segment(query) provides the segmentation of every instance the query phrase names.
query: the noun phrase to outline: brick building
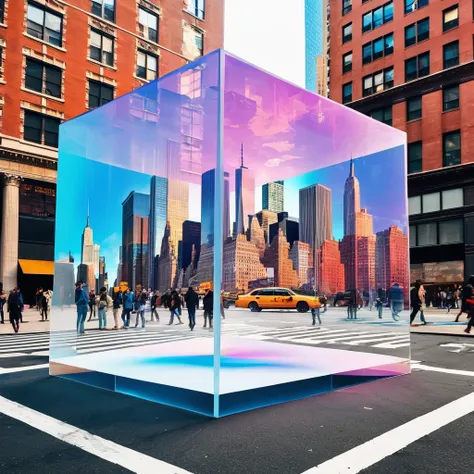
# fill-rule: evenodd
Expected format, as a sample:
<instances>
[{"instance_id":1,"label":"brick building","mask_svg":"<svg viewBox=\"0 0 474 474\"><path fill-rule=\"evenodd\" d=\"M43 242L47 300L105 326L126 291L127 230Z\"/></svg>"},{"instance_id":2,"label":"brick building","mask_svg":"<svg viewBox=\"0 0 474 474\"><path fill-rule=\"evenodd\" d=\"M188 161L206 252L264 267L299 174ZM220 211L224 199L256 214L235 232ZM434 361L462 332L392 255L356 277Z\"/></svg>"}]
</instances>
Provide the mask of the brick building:
<instances>
[{"instance_id":1,"label":"brick building","mask_svg":"<svg viewBox=\"0 0 474 474\"><path fill-rule=\"evenodd\" d=\"M51 288L54 251L54 225L58 130L59 123L108 102L223 45L223 0L16 0L0 0L0 168L3 184L1 213L2 229L0 240L0 278L7 289L19 282L28 300L35 286L43 285Z\"/></svg>"},{"instance_id":2,"label":"brick building","mask_svg":"<svg viewBox=\"0 0 474 474\"><path fill-rule=\"evenodd\" d=\"M409 194L411 279L420 278L434 286L462 281L468 274L474 274L474 167L472 155L474 151L474 63L473 58L474 20L474 2L465 0L330 0L331 23L330 34L330 97L378 120L407 132L408 142L408 190Z\"/></svg>"}]
</instances>

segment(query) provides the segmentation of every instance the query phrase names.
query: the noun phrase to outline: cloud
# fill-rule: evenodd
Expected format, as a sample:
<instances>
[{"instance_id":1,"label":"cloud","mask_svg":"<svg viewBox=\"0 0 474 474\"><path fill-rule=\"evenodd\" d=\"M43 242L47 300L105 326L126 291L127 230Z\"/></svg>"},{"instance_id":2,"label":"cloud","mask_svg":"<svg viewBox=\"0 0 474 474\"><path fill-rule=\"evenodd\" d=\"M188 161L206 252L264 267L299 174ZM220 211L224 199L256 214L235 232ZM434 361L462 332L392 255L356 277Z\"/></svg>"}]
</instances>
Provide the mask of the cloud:
<instances>
[{"instance_id":1,"label":"cloud","mask_svg":"<svg viewBox=\"0 0 474 474\"><path fill-rule=\"evenodd\" d=\"M274 159L269 159L265 164L265 166L270 167L278 167L282 162L286 161L279 158L272 158Z\"/></svg>"},{"instance_id":2,"label":"cloud","mask_svg":"<svg viewBox=\"0 0 474 474\"><path fill-rule=\"evenodd\" d=\"M121 235L118 233L112 233L105 239L101 242L101 247L114 247L118 248L121 244Z\"/></svg>"},{"instance_id":3,"label":"cloud","mask_svg":"<svg viewBox=\"0 0 474 474\"><path fill-rule=\"evenodd\" d=\"M287 152L293 149L295 145L286 141L280 141L278 142L274 142L264 143L262 146L271 148L278 152L282 153Z\"/></svg>"}]
</instances>

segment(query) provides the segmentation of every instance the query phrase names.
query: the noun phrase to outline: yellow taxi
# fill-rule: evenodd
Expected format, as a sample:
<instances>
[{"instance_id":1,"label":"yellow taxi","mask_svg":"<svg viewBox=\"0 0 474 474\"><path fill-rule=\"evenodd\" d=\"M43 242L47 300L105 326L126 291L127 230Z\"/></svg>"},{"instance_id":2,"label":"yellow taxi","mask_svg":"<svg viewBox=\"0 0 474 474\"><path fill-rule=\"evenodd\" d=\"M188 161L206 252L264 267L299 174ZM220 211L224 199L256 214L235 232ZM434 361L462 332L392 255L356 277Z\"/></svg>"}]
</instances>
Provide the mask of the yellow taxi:
<instances>
[{"instance_id":1,"label":"yellow taxi","mask_svg":"<svg viewBox=\"0 0 474 474\"><path fill-rule=\"evenodd\" d=\"M269 287L263 288L255 289L244 295L239 295L234 305L239 308L248 308L252 311L260 311L263 309L295 309L299 312L303 313L315 308L321 308L321 304L318 297L298 294L287 288Z\"/></svg>"}]
</instances>

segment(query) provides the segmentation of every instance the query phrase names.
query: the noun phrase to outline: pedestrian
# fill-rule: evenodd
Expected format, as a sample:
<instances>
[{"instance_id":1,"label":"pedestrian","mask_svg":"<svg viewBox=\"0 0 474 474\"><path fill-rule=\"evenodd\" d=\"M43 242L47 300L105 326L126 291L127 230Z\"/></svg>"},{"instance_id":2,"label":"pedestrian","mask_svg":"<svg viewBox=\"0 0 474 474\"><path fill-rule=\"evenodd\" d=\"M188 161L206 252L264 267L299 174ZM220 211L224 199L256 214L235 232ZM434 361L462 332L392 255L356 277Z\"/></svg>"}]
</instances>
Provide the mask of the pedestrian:
<instances>
[{"instance_id":1,"label":"pedestrian","mask_svg":"<svg viewBox=\"0 0 474 474\"><path fill-rule=\"evenodd\" d=\"M420 319L423 321L425 320L424 315L424 310L426 307L426 291L423 284L420 284L420 288L418 293L420 301L421 301L420 315Z\"/></svg>"},{"instance_id":2,"label":"pedestrian","mask_svg":"<svg viewBox=\"0 0 474 474\"><path fill-rule=\"evenodd\" d=\"M152 294L150 302L151 312L151 321L157 320L155 321L159 322L160 320L158 311L157 309L159 305L160 307L161 301L159 291L156 291Z\"/></svg>"},{"instance_id":3,"label":"pedestrian","mask_svg":"<svg viewBox=\"0 0 474 474\"><path fill-rule=\"evenodd\" d=\"M464 332L469 334L474 323L474 275L471 275L468 280L467 285L464 285L463 292L463 301L465 301L465 309L468 315L469 321L467 326Z\"/></svg>"},{"instance_id":4,"label":"pedestrian","mask_svg":"<svg viewBox=\"0 0 474 474\"><path fill-rule=\"evenodd\" d=\"M134 307L135 299L134 295L128 287L123 295L123 308L122 313L123 329L128 329L130 322L130 315Z\"/></svg>"},{"instance_id":5,"label":"pedestrian","mask_svg":"<svg viewBox=\"0 0 474 474\"><path fill-rule=\"evenodd\" d=\"M454 293L455 299L455 307L456 309L460 309L461 297L462 295L461 288L462 287L458 286L457 287L455 290L455 295Z\"/></svg>"},{"instance_id":6,"label":"pedestrian","mask_svg":"<svg viewBox=\"0 0 474 474\"><path fill-rule=\"evenodd\" d=\"M221 290L220 306L220 310L222 319L225 319L224 299L224 292L225 291Z\"/></svg>"},{"instance_id":7,"label":"pedestrian","mask_svg":"<svg viewBox=\"0 0 474 474\"><path fill-rule=\"evenodd\" d=\"M0 323L2 324L6 323L4 321L4 307L7 301L7 295L3 288L3 284L0 283Z\"/></svg>"},{"instance_id":8,"label":"pedestrian","mask_svg":"<svg viewBox=\"0 0 474 474\"><path fill-rule=\"evenodd\" d=\"M453 290L449 287L447 289L446 295L447 294L446 298L447 308L447 313L445 314L449 314L451 309L455 306L455 299Z\"/></svg>"},{"instance_id":9,"label":"pedestrian","mask_svg":"<svg viewBox=\"0 0 474 474\"><path fill-rule=\"evenodd\" d=\"M92 316L96 317L97 298L94 289L91 289L89 293L89 303L90 315L88 321L90 322L92 318Z\"/></svg>"},{"instance_id":10,"label":"pedestrian","mask_svg":"<svg viewBox=\"0 0 474 474\"><path fill-rule=\"evenodd\" d=\"M188 312L189 326L192 332L196 324L195 320L196 308L199 303L199 299L198 295L191 286L187 290L185 297L186 304Z\"/></svg>"},{"instance_id":11,"label":"pedestrian","mask_svg":"<svg viewBox=\"0 0 474 474\"><path fill-rule=\"evenodd\" d=\"M353 289L348 292L348 305L347 309L348 319L350 320L357 319L357 310L359 306L358 295L357 289Z\"/></svg>"},{"instance_id":12,"label":"pedestrian","mask_svg":"<svg viewBox=\"0 0 474 474\"><path fill-rule=\"evenodd\" d=\"M389 295L392 317L394 321L399 321L399 314L403 308L403 291L401 287L400 287L398 283L394 283L392 287L391 287L389 291Z\"/></svg>"},{"instance_id":13,"label":"pedestrian","mask_svg":"<svg viewBox=\"0 0 474 474\"><path fill-rule=\"evenodd\" d=\"M9 313L9 319L15 333L18 333L20 325L21 319L21 314L23 310L23 299L20 291L18 287L15 287L8 297L7 305L8 303L7 309Z\"/></svg>"},{"instance_id":14,"label":"pedestrian","mask_svg":"<svg viewBox=\"0 0 474 474\"><path fill-rule=\"evenodd\" d=\"M119 287L119 291L114 294L113 301L113 308L114 326L113 330L118 330L119 328L119 315L121 307L123 302L122 293L121 289Z\"/></svg>"},{"instance_id":15,"label":"pedestrian","mask_svg":"<svg viewBox=\"0 0 474 474\"><path fill-rule=\"evenodd\" d=\"M369 293L369 309L371 312L373 308L377 297L377 295L374 288L372 287L371 286Z\"/></svg>"},{"instance_id":16,"label":"pedestrian","mask_svg":"<svg viewBox=\"0 0 474 474\"><path fill-rule=\"evenodd\" d=\"M113 307L113 302L111 297L107 293L106 287L101 287L97 303L98 307L99 325L99 330L106 330L107 326L107 320L106 315L108 308Z\"/></svg>"},{"instance_id":17,"label":"pedestrian","mask_svg":"<svg viewBox=\"0 0 474 474\"><path fill-rule=\"evenodd\" d=\"M148 299L146 290L142 290L139 294L136 303L136 319L135 326L133 327L137 328L138 327L139 317L141 320L141 324L143 329L144 329L146 325L145 316L145 312L147 300Z\"/></svg>"},{"instance_id":18,"label":"pedestrian","mask_svg":"<svg viewBox=\"0 0 474 474\"><path fill-rule=\"evenodd\" d=\"M209 321L209 329L213 329L213 292L211 289L207 289L205 294L203 298L204 318L204 323L203 327L206 328L207 326L207 321Z\"/></svg>"},{"instance_id":19,"label":"pedestrian","mask_svg":"<svg viewBox=\"0 0 474 474\"><path fill-rule=\"evenodd\" d=\"M173 290L170 295L171 299L170 306L170 319L168 325L172 325L174 321L174 317L175 315L178 319L178 324L183 324L183 323L180 316L181 312L181 300L180 296L177 292L176 290Z\"/></svg>"},{"instance_id":20,"label":"pedestrian","mask_svg":"<svg viewBox=\"0 0 474 474\"><path fill-rule=\"evenodd\" d=\"M410 317L410 324L412 324L417 314L422 308L422 301L420 297L420 293L421 281L417 280L414 287L410 290L410 302L412 310ZM425 320L423 312L420 312L420 318L423 325L426 325L426 320Z\"/></svg>"},{"instance_id":21,"label":"pedestrian","mask_svg":"<svg viewBox=\"0 0 474 474\"><path fill-rule=\"evenodd\" d=\"M48 314L49 314L52 295L52 292L49 290L45 291L41 291L40 306L41 317L41 321L47 321L48 319Z\"/></svg>"},{"instance_id":22,"label":"pedestrian","mask_svg":"<svg viewBox=\"0 0 474 474\"><path fill-rule=\"evenodd\" d=\"M77 310L77 316L76 329L78 334L84 334L84 324L86 320L87 316L87 311L89 300L89 298L86 292L83 288L83 282L79 280L76 284L75 295L75 302Z\"/></svg>"},{"instance_id":23,"label":"pedestrian","mask_svg":"<svg viewBox=\"0 0 474 474\"><path fill-rule=\"evenodd\" d=\"M385 302L385 291L380 285L377 290L376 306L378 313L378 318L382 320L383 312L383 306Z\"/></svg>"},{"instance_id":24,"label":"pedestrian","mask_svg":"<svg viewBox=\"0 0 474 474\"><path fill-rule=\"evenodd\" d=\"M321 302L321 300L317 300L317 301L314 308L311 308L312 320L312 325L314 326L316 323L316 317L318 320L318 324L321 325L322 323L320 315L320 309L322 305Z\"/></svg>"}]
</instances>

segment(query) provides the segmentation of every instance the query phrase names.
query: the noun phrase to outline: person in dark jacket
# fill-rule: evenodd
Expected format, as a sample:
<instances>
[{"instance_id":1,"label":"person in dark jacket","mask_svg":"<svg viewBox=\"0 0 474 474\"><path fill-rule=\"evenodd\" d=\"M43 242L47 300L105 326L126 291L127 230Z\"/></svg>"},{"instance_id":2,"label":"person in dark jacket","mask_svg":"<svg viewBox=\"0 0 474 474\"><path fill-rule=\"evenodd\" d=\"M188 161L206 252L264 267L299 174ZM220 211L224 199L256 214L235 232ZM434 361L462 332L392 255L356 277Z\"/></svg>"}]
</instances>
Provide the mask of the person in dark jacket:
<instances>
[{"instance_id":1,"label":"person in dark jacket","mask_svg":"<svg viewBox=\"0 0 474 474\"><path fill-rule=\"evenodd\" d=\"M181 300L180 296L175 289L171 292L170 313L170 319L168 325L172 325L174 321L174 317L175 315L178 319L178 324L183 324L183 323L180 316L181 308Z\"/></svg>"},{"instance_id":2,"label":"person in dark jacket","mask_svg":"<svg viewBox=\"0 0 474 474\"><path fill-rule=\"evenodd\" d=\"M88 321L90 322L92 318L92 316L96 317L96 312L97 304L95 291L93 288L89 293L89 303L90 315Z\"/></svg>"},{"instance_id":3,"label":"person in dark jacket","mask_svg":"<svg viewBox=\"0 0 474 474\"><path fill-rule=\"evenodd\" d=\"M389 296L391 309L392 313L392 317L394 321L399 321L399 314L403 308L403 291L399 284L395 283L389 290Z\"/></svg>"},{"instance_id":4,"label":"person in dark jacket","mask_svg":"<svg viewBox=\"0 0 474 474\"><path fill-rule=\"evenodd\" d=\"M136 319L135 328L137 328L139 323L139 318L141 321L141 325L143 329L146 327L145 311L148 298L146 290L142 290L138 295L136 299Z\"/></svg>"},{"instance_id":5,"label":"person in dark jacket","mask_svg":"<svg viewBox=\"0 0 474 474\"><path fill-rule=\"evenodd\" d=\"M212 329L213 325L213 291L209 289L207 289L203 299L204 317L204 323L203 327L206 328L207 326L207 322L209 319L209 329Z\"/></svg>"},{"instance_id":6,"label":"person in dark jacket","mask_svg":"<svg viewBox=\"0 0 474 474\"><path fill-rule=\"evenodd\" d=\"M130 322L130 315L133 309L134 304L135 300L134 294L130 290L128 287L123 296L123 306L122 315L123 325L123 329L128 329Z\"/></svg>"},{"instance_id":7,"label":"person in dark jacket","mask_svg":"<svg viewBox=\"0 0 474 474\"><path fill-rule=\"evenodd\" d=\"M471 332L471 329L474 324L474 275L471 275L468 280L468 284L464 286L463 293L463 301L469 320L468 324L464 332L469 333Z\"/></svg>"},{"instance_id":8,"label":"person in dark jacket","mask_svg":"<svg viewBox=\"0 0 474 474\"><path fill-rule=\"evenodd\" d=\"M3 324L4 324L4 306L7 302L7 295L3 288L3 286L0 282L0 323Z\"/></svg>"},{"instance_id":9,"label":"person in dark jacket","mask_svg":"<svg viewBox=\"0 0 474 474\"><path fill-rule=\"evenodd\" d=\"M15 287L8 297L8 306L9 318L15 333L18 333L20 325L21 318L21 314L23 310L23 299L19 288Z\"/></svg>"},{"instance_id":10,"label":"person in dark jacket","mask_svg":"<svg viewBox=\"0 0 474 474\"><path fill-rule=\"evenodd\" d=\"M195 320L196 308L199 302L199 298L197 294L191 286L186 293L185 298L186 305L188 310L189 326L192 332L195 326Z\"/></svg>"},{"instance_id":11,"label":"person in dark jacket","mask_svg":"<svg viewBox=\"0 0 474 474\"><path fill-rule=\"evenodd\" d=\"M150 301L151 313L151 321L154 321L155 318L158 323L160 321L159 314L157 309L161 302L161 300L160 295L158 291L155 291L151 297Z\"/></svg>"},{"instance_id":12,"label":"person in dark jacket","mask_svg":"<svg viewBox=\"0 0 474 474\"><path fill-rule=\"evenodd\" d=\"M412 310L410 317L410 324L412 324L417 314L422 308L422 301L420 295L421 281L417 280L414 287L410 290L410 302ZM424 313L420 313L420 318L423 325L426 325L426 321L423 314Z\"/></svg>"},{"instance_id":13,"label":"person in dark jacket","mask_svg":"<svg viewBox=\"0 0 474 474\"><path fill-rule=\"evenodd\" d=\"M119 327L119 314L123 301L123 297L122 292L119 288L119 291L114 294L113 303L114 328L116 331Z\"/></svg>"},{"instance_id":14,"label":"person in dark jacket","mask_svg":"<svg viewBox=\"0 0 474 474\"><path fill-rule=\"evenodd\" d=\"M87 317L88 307L89 298L86 292L82 286L84 282L80 281L76 283L75 298L75 302L77 310L77 317L76 328L78 334L84 334L84 324Z\"/></svg>"}]
</instances>

